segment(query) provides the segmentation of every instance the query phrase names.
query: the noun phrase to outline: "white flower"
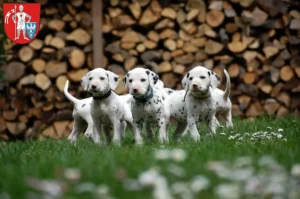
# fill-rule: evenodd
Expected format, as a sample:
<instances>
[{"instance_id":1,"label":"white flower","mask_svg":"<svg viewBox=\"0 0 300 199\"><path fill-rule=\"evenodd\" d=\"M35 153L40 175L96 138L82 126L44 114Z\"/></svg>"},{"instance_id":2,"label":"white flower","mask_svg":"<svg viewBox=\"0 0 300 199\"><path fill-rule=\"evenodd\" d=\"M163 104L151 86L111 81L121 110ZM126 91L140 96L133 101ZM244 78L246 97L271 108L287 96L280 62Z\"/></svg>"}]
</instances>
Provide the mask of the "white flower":
<instances>
[{"instance_id":1,"label":"white flower","mask_svg":"<svg viewBox=\"0 0 300 199\"><path fill-rule=\"evenodd\" d=\"M283 130L284 129L280 128L279 127L278 132L283 132Z\"/></svg>"},{"instance_id":2,"label":"white flower","mask_svg":"<svg viewBox=\"0 0 300 199\"><path fill-rule=\"evenodd\" d=\"M233 136L229 136L229 138L227 139L232 140L236 138Z\"/></svg>"},{"instance_id":3,"label":"white flower","mask_svg":"<svg viewBox=\"0 0 300 199\"><path fill-rule=\"evenodd\" d=\"M108 197L109 195L109 187L106 185L101 185L97 187L96 192L100 198L103 197Z\"/></svg>"},{"instance_id":4,"label":"white flower","mask_svg":"<svg viewBox=\"0 0 300 199\"><path fill-rule=\"evenodd\" d=\"M277 133L277 138L279 138L279 139L283 137L283 135L279 133L278 135Z\"/></svg>"},{"instance_id":5,"label":"white flower","mask_svg":"<svg viewBox=\"0 0 300 199\"><path fill-rule=\"evenodd\" d=\"M249 178L245 183L245 193L248 194L253 194L253 195L261 193L263 188L262 181L258 178L254 176L254 177Z\"/></svg>"},{"instance_id":6,"label":"white flower","mask_svg":"<svg viewBox=\"0 0 300 199\"><path fill-rule=\"evenodd\" d=\"M291 173L293 176L300 177L300 164L294 164L291 170Z\"/></svg>"},{"instance_id":7,"label":"white flower","mask_svg":"<svg viewBox=\"0 0 300 199\"><path fill-rule=\"evenodd\" d=\"M268 166L270 167L276 164L277 164L277 163L273 157L269 156L264 156L260 158L258 162L259 165L262 166Z\"/></svg>"},{"instance_id":8,"label":"white flower","mask_svg":"<svg viewBox=\"0 0 300 199\"><path fill-rule=\"evenodd\" d=\"M184 182L175 182L175 183L171 185L170 189L172 192L172 193L180 195L185 193L188 192L189 192L189 190L186 183Z\"/></svg>"},{"instance_id":9,"label":"white flower","mask_svg":"<svg viewBox=\"0 0 300 199\"><path fill-rule=\"evenodd\" d=\"M76 181L80 180L81 176L81 173L79 169L75 168L68 168L64 170L64 177L69 180L74 181Z\"/></svg>"},{"instance_id":10,"label":"white flower","mask_svg":"<svg viewBox=\"0 0 300 199\"><path fill-rule=\"evenodd\" d=\"M248 166L252 164L252 158L250 156L246 156L244 157L238 157L235 161L235 167L241 167Z\"/></svg>"},{"instance_id":11,"label":"white flower","mask_svg":"<svg viewBox=\"0 0 300 199\"><path fill-rule=\"evenodd\" d=\"M225 136L227 134L223 132L219 134L222 136Z\"/></svg>"},{"instance_id":12,"label":"white flower","mask_svg":"<svg viewBox=\"0 0 300 199\"><path fill-rule=\"evenodd\" d=\"M240 187L238 185L234 184L220 184L215 191L216 195L217 193L218 198L227 199L236 199L240 198L241 192Z\"/></svg>"},{"instance_id":13,"label":"white flower","mask_svg":"<svg viewBox=\"0 0 300 199\"><path fill-rule=\"evenodd\" d=\"M125 189L131 191L137 191L141 190L142 186L141 188L141 185L138 180L132 179L125 179L125 180L123 184Z\"/></svg>"},{"instance_id":14,"label":"white flower","mask_svg":"<svg viewBox=\"0 0 300 199\"><path fill-rule=\"evenodd\" d=\"M207 189L210 185L210 182L206 177L198 175L199 176L195 176L192 180L190 186L192 191L197 193L202 191L203 190Z\"/></svg>"},{"instance_id":15,"label":"white flower","mask_svg":"<svg viewBox=\"0 0 300 199\"><path fill-rule=\"evenodd\" d=\"M172 199L172 197L170 193L168 188L168 184L166 178L162 176L158 176L156 180L154 189L153 194L155 199Z\"/></svg>"},{"instance_id":16,"label":"white flower","mask_svg":"<svg viewBox=\"0 0 300 199\"><path fill-rule=\"evenodd\" d=\"M94 183L90 182L84 182L79 184L74 188L77 193L90 192L94 192L96 188L96 185Z\"/></svg>"},{"instance_id":17,"label":"white flower","mask_svg":"<svg viewBox=\"0 0 300 199\"><path fill-rule=\"evenodd\" d=\"M170 150L166 149L160 149L154 152L156 153L154 155L157 160L168 160L170 157Z\"/></svg>"},{"instance_id":18,"label":"white flower","mask_svg":"<svg viewBox=\"0 0 300 199\"><path fill-rule=\"evenodd\" d=\"M156 181L158 176L159 176L158 172L154 169L150 169L150 170L144 172L140 174L139 179L139 183L140 181L141 185L146 186L152 186L154 185Z\"/></svg>"},{"instance_id":19,"label":"white flower","mask_svg":"<svg viewBox=\"0 0 300 199\"><path fill-rule=\"evenodd\" d=\"M174 164L170 164L170 166L169 164L167 168L168 172L169 172L174 175L180 177L181 177L185 175L185 170L181 167L178 166Z\"/></svg>"},{"instance_id":20,"label":"white flower","mask_svg":"<svg viewBox=\"0 0 300 199\"><path fill-rule=\"evenodd\" d=\"M171 153L171 158L172 156L173 161L180 162L184 161L186 159L187 155L185 151L183 149L177 148L178 149L173 149Z\"/></svg>"},{"instance_id":21,"label":"white flower","mask_svg":"<svg viewBox=\"0 0 300 199\"><path fill-rule=\"evenodd\" d=\"M267 129L271 130L273 128L269 126L265 128L267 128Z\"/></svg>"}]
</instances>

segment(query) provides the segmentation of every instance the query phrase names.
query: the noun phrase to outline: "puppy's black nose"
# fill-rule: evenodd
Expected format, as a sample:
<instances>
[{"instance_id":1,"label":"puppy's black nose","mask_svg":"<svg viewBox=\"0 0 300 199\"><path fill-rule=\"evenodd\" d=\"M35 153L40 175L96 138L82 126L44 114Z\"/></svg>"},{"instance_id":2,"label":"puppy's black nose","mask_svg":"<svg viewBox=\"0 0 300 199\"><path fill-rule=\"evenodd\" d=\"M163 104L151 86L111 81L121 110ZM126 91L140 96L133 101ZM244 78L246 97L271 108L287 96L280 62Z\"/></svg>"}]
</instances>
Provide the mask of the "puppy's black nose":
<instances>
[{"instance_id":1,"label":"puppy's black nose","mask_svg":"<svg viewBox=\"0 0 300 199\"><path fill-rule=\"evenodd\" d=\"M138 89L133 89L133 90L135 93L138 92Z\"/></svg>"},{"instance_id":2,"label":"puppy's black nose","mask_svg":"<svg viewBox=\"0 0 300 199\"><path fill-rule=\"evenodd\" d=\"M96 86L94 85L92 85L92 89L96 89Z\"/></svg>"},{"instance_id":3,"label":"puppy's black nose","mask_svg":"<svg viewBox=\"0 0 300 199\"><path fill-rule=\"evenodd\" d=\"M199 87L195 84L191 85L194 87L192 88L196 88Z\"/></svg>"}]
</instances>

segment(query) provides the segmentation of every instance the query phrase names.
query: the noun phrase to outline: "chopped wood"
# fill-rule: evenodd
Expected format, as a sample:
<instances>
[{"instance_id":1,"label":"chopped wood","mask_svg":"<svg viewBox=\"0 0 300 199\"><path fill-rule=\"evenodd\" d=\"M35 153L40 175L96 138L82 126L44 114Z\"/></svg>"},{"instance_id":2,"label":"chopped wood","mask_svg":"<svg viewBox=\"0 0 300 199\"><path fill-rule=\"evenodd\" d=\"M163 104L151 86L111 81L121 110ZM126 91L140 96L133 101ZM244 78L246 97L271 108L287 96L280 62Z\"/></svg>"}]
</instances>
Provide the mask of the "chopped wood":
<instances>
[{"instance_id":1,"label":"chopped wood","mask_svg":"<svg viewBox=\"0 0 300 199\"><path fill-rule=\"evenodd\" d=\"M137 58L133 56L130 57L126 59L124 64L126 71L130 71L132 68L136 66L137 62Z\"/></svg>"},{"instance_id":2,"label":"chopped wood","mask_svg":"<svg viewBox=\"0 0 300 199\"><path fill-rule=\"evenodd\" d=\"M186 67L184 65L178 64L173 65L174 67L173 68L173 72L177 74L184 75L186 70Z\"/></svg>"},{"instance_id":3,"label":"chopped wood","mask_svg":"<svg viewBox=\"0 0 300 199\"><path fill-rule=\"evenodd\" d=\"M113 18L120 16L122 14L122 10L119 8L114 8L110 7L109 9L108 7L109 16Z\"/></svg>"},{"instance_id":4,"label":"chopped wood","mask_svg":"<svg viewBox=\"0 0 300 199\"><path fill-rule=\"evenodd\" d=\"M300 30L300 19L292 19L290 23L290 27L289 25L290 29L295 30Z\"/></svg>"},{"instance_id":5,"label":"chopped wood","mask_svg":"<svg viewBox=\"0 0 300 199\"><path fill-rule=\"evenodd\" d=\"M203 61L208 59L208 57L207 52L206 54L203 50L199 50L197 53L196 51L195 58L194 57L195 61Z\"/></svg>"},{"instance_id":6,"label":"chopped wood","mask_svg":"<svg viewBox=\"0 0 300 199\"><path fill-rule=\"evenodd\" d=\"M268 19L268 14L263 11L257 7L256 6L252 13L252 17L251 24L253 26L260 26L266 23L267 17Z\"/></svg>"},{"instance_id":7,"label":"chopped wood","mask_svg":"<svg viewBox=\"0 0 300 199\"><path fill-rule=\"evenodd\" d=\"M18 51L18 55L21 61L23 62L27 62L31 60L34 56L34 51L31 47L27 46L24 46Z\"/></svg>"},{"instance_id":8,"label":"chopped wood","mask_svg":"<svg viewBox=\"0 0 300 199\"><path fill-rule=\"evenodd\" d=\"M163 9L161 15L162 13L162 16L172 19L176 19L176 11L172 8L168 7Z\"/></svg>"},{"instance_id":9,"label":"chopped wood","mask_svg":"<svg viewBox=\"0 0 300 199\"><path fill-rule=\"evenodd\" d=\"M134 31L129 31L125 32L125 33L121 40L123 42L134 42L136 43L141 41L140 36Z\"/></svg>"},{"instance_id":10,"label":"chopped wood","mask_svg":"<svg viewBox=\"0 0 300 199\"><path fill-rule=\"evenodd\" d=\"M29 45L32 49L37 50L39 50L43 47L44 43L42 40L36 38L30 42Z\"/></svg>"},{"instance_id":11,"label":"chopped wood","mask_svg":"<svg viewBox=\"0 0 300 199\"><path fill-rule=\"evenodd\" d=\"M168 39L169 40L165 40L164 45L168 50L173 51L176 49L176 42L174 40Z\"/></svg>"},{"instance_id":12,"label":"chopped wood","mask_svg":"<svg viewBox=\"0 0 300 199\"><path fill-rule=\"evenodd\" d=\"M267 113L271 114L275 114L278 109L280 106L280 104L274 99L270 99L268 100L264 103L263 108Z\"/></svg>"},{"instance_id":13,"label":"chopped wood","mask_svg":"<svg viewBox=\"0 0 300 199\"><path fill-rule=\"evenodd\" d=\"M141 14L141 8L139 3L138 2L134 2L130 4L129 7L130 10L132 14L135 18L136 19L138 20L140 18Z\"/></svg>"},{"instance_id":14,"label":"chopped wood","mask_svg":"<svg viewBox=\"0 0 300 199\"><path fill-rule=\"evenodd\" d=\"M122 42L121 45L122 48L128 50L129 50L135 47L136 43L134 42Z\"/></svg>"},{"instance_id":15,"label":"chopped wood","mask_svg":"<svg viewBox=\"0 0 300 199\"><path fill-rule=\"evenodd\" d=\"M250 72L246 72L248 73L245 73L243 77L243 81L247 84L253 84L256 80L257 78L256 73Z\"/></svg>"},{"instance_id":16,"label":"chopped wood","mask_svg":"<svg viewBox=\"0 0 300 199\"><path fill-rule=\"evenodd\" d=\"M37 87L45 91L46 90L51 86L51 82L49 78L44 73L40 73L36 75L35 78L35 83Z\"/></svg>"},{"instance_id":17,"label":"chopped wood","mask_svg":"<svg viewBox=\"0 0 300 199\"><path fill-rule=\"evenodd\" d=\"M20 134L25 131L26 127L26 124L21 122L6 122L6 126L9 132L13 135L15 135L15 136Z\"/></svg>"},{"instance_id":18,"label":"chopped wood","mask_svg":"<svg viewBox=\"0 0 300 199\"><path fill-rule=\"evenodd\" d=\"M191 42L188 42L184 43L183 49L184 51L190 53L188 52L192 53L197 52L199 50L195 45L194 46L192 42L190 43Z\"/></svg>"},{"instance_id":19,"label":"chopped wood","mask_svg":"<svg viewBox=\"0 0 300 199\"><path fill-rule=\"evenodd\" d=\"M241 6L246 8L252 5L254 1L255 0L239 0L239 2Z\"/></svg>"},{"instance_id":20,"label":"chopped wood","mask_svg":"<svg viewBox=\"0 0 300 199\"><path fill-rule=\"evenodd\" d=\"M239 103L239 105L241 110L246 110L248 107L250 103L251 99L251 97L247 95L240 95L240 97L239 95L237 99Z\"/></svg>"},{"instance_id":21,"label":"chopped wood","mask_svg":"<svg viewBox=\"0 0 300 199\"><path fill-rule=\"evenodd\" d=\"M172 64L171 66L170 62L163 61L165 62L160 63L157 70L157 73L161 73L168 72L172 71Z\"/></svg>"},{"instance_id":22,"label":"chopped wood","mask_svg":"<svg viewBox=\"0 0 300 199\"><path fill-rule=\"evenodd\" d=\"M170 39L175 39L177 35L177 33L173 30L168 28L168 29L163 30L159 35L159 36L161 40Z\"/></svg>"},{"instance_id":23,"label":"chopped wood","mask_svg":"<svg viewBox=\"0 0 300 199\"><path fill-rule=\"evenodd\" d=\"M170 61L170 60L172 57L171 53L167 51L165 51L164 53L163 51L162 58L165 62L166 61Z\"/></svg>"},{"instance_id":24,"label":"chopped wood","mask_svg":"<svg viewBox=\"0 0 300 199\"><path fill-rule=\"evenodd\" d=\"M80 28L75 30L66 37L67 40L75 41L76 43L80 45L84 45L88 44L91 40L91 35L84 30Z\"/></svg>"},{"instance_id":25,"label":"chopped wood","mask_svg":"<svg viewBox=\"0 0 300 199\"><path fill-rule=\"evenodd\" d=\"M44 71L46 64L45 60L41 58L36 58L38 59L34 59L32 63L32 67L35 72L39 73Z\"/></svg>"},{"instance_id":26,"label":"chopped wood","mask_svg":"<svg viewBox=\"0 0 300 199\"><path fill-rule=\"evenodd\" d=\"M228 71L227 69L229 75L231 78L235 78L239 76L240 72L240 65L236 64L231 64L228 69Z\"/></svg>"},{"instance_id":27,"label":"chopped wood","mask_svg":"<svg viewBox=\"0 0 300 199\"><path fill-rule=\"evenodd\" d=\"M63 30L65 26L65 22L61 20L57 19L55 19L51 20L48 24L48 26L49 28L54 30L58 32Z\"/></svg>"},{"instance_id":28,"label":"chopped wood","mask_svg":"<svg viewBox=\"0 0 300 199\"><path fill-rule=\"evenodd\" d=\"M219 53L223 48L224 47L223 44L217 42L212 40L208 40L205 44L205 46L204 50L207 54L212 55Z\"/></svg>"},{"instance_id":29,"label":"chopped wood","mask_svg":"<svg viewBox=\"0 0 300 199\"><path fill-rule=\"evenodd\" d=\"M77 48L73 50L72 50L70 54L69 55L69 61L71 66L76 69L77 68L79 68L83 66L85 62L86 56L85 58L85 53L81 50Z\"/></svg>"},{"instance_id":30,"label":"chopped wood","mask_svg":"<svg viewBox=\"0 0 300 199\"><path fill-rule=\"evenodd\" d=\"M83 69L73 70L67 73L68 78L72 81L76 82L80 82L81 78L87 73L88 73L88 69L84 68L86 69Z\"/></svg>"},{"instance_id":31,"label":"chopped wood","mask_svg":"<svg viewBox=\"0 0 300 199\"><path fill-rule=\"evenodd\" d=\"M56 121L53 123L54 129L59 138L66 137L68 136L68 132L67 127L68 127L69 121Z\"/></svg>"},{"instance_id":32,"label":"chopped wood","mask_svg":"<svg viewBox=\"0 0 300 199\"><path fill-rule=\"evenodd\" d=\"M276 98L286 106L288 107L290 106L291 98L289 93L285 92L280 92L278 96Z\"/></svg>"},{"instance_id":33,"label":"chopped wood","mask_svg":"<svg viewBox=\"0 0 300 199\"><path fill-rule=\"evenodd\" d=\"M21 89L23 85L27 85L34 84L35 79L35 75L33 74L29 74L29 75L22 77L18 83L17 88L20 89Z\"/></svg>"},{"instance_id":34,"label":"chopped wood","mask_svg":"<svg viewBox=\"0 0 300 199\"><path fill-rule=\"evenodd\" d=\"M185 10L184 12L181 8L177 13L176 20L178 24L179 24L183 23L186 19L186 15Z\"/></svg>"},{"instance_id":35,"label":"chopped wood","mask_svg":"<svg viewBox=\"0 0 300 199\"><path fill-rule=\"evenodd\" d=\"M180 56L174 58L174 59L176 63L186 65L184 64L189 64L193 63L194 59L194 58L193 54L189 53L187 53L187 54Z\"/></svg>"},{"instance_id":36,"label":"chopped wood","mask_svg":"<svg viewBox=\"0 0 300 199\"><path fill-rule=\"evenodd\" d=\"M5 68L4 66L5 74L5 79L9 82L14 82L16 81L24 75L25 69L25 65L23 63L19 62L12 61L14 62L10 62Z\"/></svg>"},{"instance_id":37,"label":"chopped wood","mask_svg":"<svg viewBox=\"0 0 300 199\"><path fill-rule=\"evenodd\" d=\"M267 59L277 54L279 51L276 47L272 46L267 46L263 48L263 51Z\"/></svg>"},{"instance_id":38,"label":"chopped wood","mask_svg":"<svg viewBox=\"0 0 300 199\"><path fill-rule=\"evenodd\" d=\"M167 88L173 88L175 87L178 80L177 79L177 78L174 73L168 72L169 73L164 73L162 76L161 80L164 82L164 86Z\"/></svg>"},{"instance_id":39,"label":"chopped wood","mask_svg":"<svg viewBox=\"0 0 300 199\"><path fill-rule=\"evenodd\" d=\"M48 77L53 78L55 78L62 74L65 74L67 71L67 64L66 62L50 61L46 64L45 71L45 73Z\"/></svg>"},{"instance_id":40,"label":"chopped wood","mask_svg":"<svg viewBox=\"0 0 300 199\"><path fill-rule=\"evenodd\" d=\"M58 37L54 37L50 42L50 46L54 47L58 49L61 49L65 47L65 41L62 39Z\"/></svg>"},{"instance_id":41,"label":"chopped wood","mask_svg":"<svg viewBox=\"0 0 300 199\"><path fill-rule=\"evenodd\" d=\"M159 34L155 31L152 30L148 32L147 37L151 40L155 42L158 42L160 38L159 39Z\"/></svg>"},{"instance_id":42,"label":"chopped wood","mask_svg":"<svg viewBox=\"0 0 300 199\"><path fill-rule=\"evenodd\" d=\"M285 66L281 68L280 73L280 77L283 81L287 81L291 80L294 76L295 75L293 70L294 69L289 66Z\"/></svg>"},{"instance_id":43,"label":"chopped wood","mask_svg":"<svg viewBox=\"0 0 300 199\"><path fill-rule=\"evenodd\" d=\"M149 49L153 49L157 47L157 43L150 40L146 40L143 42L146 48Z\"/></svg>"},{"instance_id":44,"label":"chopped wood","mask_svg":"<svg viewBox=\"0 0 300 199\"><path fill-rule=\"evenodd\" d=\"M249 117L254 117L260 115L264 112L263 109L263 108L259 102L257 102L250 104L250 105L246 112L246 116Z\"/></svg>"},{"instance_id":45,"label":"chopped wood","mask_svg":"<svg viewBox=\"0 0 300 199\"><path fill-rule=\"evenodd\" d=\"M136 47L136 50L141 53L145 51L146 48L144 44L140 43L142 44L138 44Z\"/></svg>"},{"instance_id":46,"label":"chopped wood","mask_svg":"<svg viewBox=\"0 0 300 199\"><path fill-rule=\"evenodd\" d=\"M155 13L150 9L148 7L148 9L144 11L139 21L139 24L142 26L146 26L152 24L157 21L160 17L160 15Z\"/></svg>"},{"instance_id":47,"label":"chopped wood","mask_svg":"<svg viewBox=\"0 0 300 199\"><path fill-rule=\"evenodd\" d=\"M6 110L2 112L2 115L4 119L8 121L12 121L16 119L17 117L17 113L14 111L8 110Z\"/></svg>"},{"instance_id":48,"label":"chopped wood","mask_svg":"<svg viewBox=\"0 0 300 199\"><path fill-rule=\"evenodd\" d=\"M166 28L174 28L175 24L172 20L168 18L165 18L163 19L155 25L154 29L156 30L160 30Z\"/></svg>"},{"instance_id":49,"label":"chopped wood","mask_svg":"<svg viewBox=\"0 0 300 199\"><path fill-rule=\"evenodd\" d=\"M206 22L212 27L216 27L220 26L223 22L225 17L223 13L220 11L216 10L213 10L209 11L206 15Z\"/></svg>"},{"instance_id":50,"label":"chopped wood","mask_svg":"<svg viewBox=\"0 0 300 199\"><path fill-rule=\"evenodd\" d=\"M63 92L66 80L67 80L67 76L65 75L61 75L57 77L56 82L56 87L57 87L59 91Z\"/></svg>"},{"instance_id":51,"label":"chopped wood","mask_svg":"<svg viewBox=\"0 0 300 199\"><path fill-rule=\"evenodd\" d=\"M276 115L277 115L278 118L286 116L289 114L289 109L288 109L284 106L280 106L278 110Z\"/></svg>"},{"instance_id":52,"label":"chopped wood","mask_svg":"<svg viewBox=\"0 0 300 199\"><path fill-rule=\"evenodd\" d=\"M198 15L200 11L201 10L195 9L191 9L186 16L186 20L189 21L194 20ZM177 18L178 20L178 17Z\"/></svg>"},{"instance_id":53,"label":"chopped wood","mask_svg":"<svg viewBox=\"0 0 300 199\"><path fill-rule=\"evenodd\" d=\"M143 7L149 4L150 0L137 0L138 3Z\"/></svg>"},{"instance_id":54,"label":"chopped wood","mask_svg":"<svg viewBox=\"0 0 300 199\"><path fill-rule=\"evenodd\" d=\"M160 3L158 0L152 0L151 3L151 5L150 5L153 12L158 13L160 13L162 10Z\"/></svg>"}]
</instances>

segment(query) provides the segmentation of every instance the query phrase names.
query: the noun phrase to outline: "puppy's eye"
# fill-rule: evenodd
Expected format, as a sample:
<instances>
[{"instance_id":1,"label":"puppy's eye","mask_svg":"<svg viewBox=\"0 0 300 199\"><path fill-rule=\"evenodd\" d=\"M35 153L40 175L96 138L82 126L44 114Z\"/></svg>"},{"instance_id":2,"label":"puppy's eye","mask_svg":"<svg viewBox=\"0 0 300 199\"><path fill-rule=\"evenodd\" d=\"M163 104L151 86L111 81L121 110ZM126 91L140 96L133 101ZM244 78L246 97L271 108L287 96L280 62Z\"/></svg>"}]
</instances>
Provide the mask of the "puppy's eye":
<instances>
[{"instance_id":1,"label":"puppy's eye","mask_svg":"<svg viewBox=\"0 0 300 199\"><path fill-rule=\"evenodd\" d=\"M94 78L90 77L89 80L90 81Z\"/></svg>"},{"instance_id":2,"label":"puppy's eye","mask_svg":"<svg viewBox=\"0 0 300 199\"><path fill-rule=\"evenodd\" d=\"M100 77L100 80L104 80L105 78L104 77Z\"/></svg>"},{"instance_id":3,"label":"puppy's eye","mask_svg":"<svg viewBox=\"0 0 300 199\"><path fill-rule=\"evenodd\" d=\"M190 77L189 79L190 81L193 80L193 77Z\"/></svg>"},{"instance_id":4,"label":"puppy's eye","mask_svg":"<svg viewBox=\"0 0 300 199\"><path fill-rule=\"evenodd\" d=\"M132 83L133 80L131 79L129 79L129 83Z\"/></svg>"},{"instance_id":5,"label":"puppy's eye","mask_svg":"<svg viewBox=\"0 0 300 199\"><path fill-rule=\"evenodd\" d=\"M205 79L207 77L204 76L200 76L200 79Z\"/></svg>"},{"instance_id":6,"label":"puppy's eye","mask_svg":"<svg viewBox=\"0 0 300 199\"><path fill-rule=\"evenodd\" d=\"M147 80L143 78L142 77L141 82L145 82Z\"/></svg>"}]
</instances>

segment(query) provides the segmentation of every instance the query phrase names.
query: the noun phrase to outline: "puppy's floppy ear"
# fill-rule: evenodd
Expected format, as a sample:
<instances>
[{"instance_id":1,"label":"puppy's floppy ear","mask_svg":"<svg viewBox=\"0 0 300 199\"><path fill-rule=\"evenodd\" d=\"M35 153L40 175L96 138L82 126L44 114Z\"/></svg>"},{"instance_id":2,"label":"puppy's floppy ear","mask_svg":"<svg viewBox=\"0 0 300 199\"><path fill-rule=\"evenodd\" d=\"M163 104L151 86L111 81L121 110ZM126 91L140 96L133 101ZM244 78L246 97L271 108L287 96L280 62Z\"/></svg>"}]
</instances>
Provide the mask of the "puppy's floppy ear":
<instances>
[{"instance_id":1,"label":"puppy's floppy ear","mask_svg":"<svg viewBox=\"0 0 300 199\"><path fill-rule=\"evenodd\" d=\"M209 74L210 78L210 82L212 89L214 89L220 86L221 82L221 78L214 72L210 70L208 70L208 72L210 75Z\"/></svg>"},{"instance_id":2,"label":"puppy's floppy ear","mask_svg":"<svg viewBox=\"0 0 300 199\"><path fill-rule=\"evenodd\" d=\"M122 79L125 89L128 87L128 78L129 74L128 76L129 73L128 73L124 76L123 81Z\"/></svg>"},{"instance_id":3,"label":"puppy's floppy ear","mask_svg":"<svg viewBox=\"0 0 300 199\"><path fill-rule=\"evenodd\" d=\"M190 90L188 88L188 79L190 74L188 72L183 78L181 82L181 85L186 91Z\"/></svg>"},{"instance_id":4,"label":"puppy's floppy ear","mask_svg":"<svg viewBox=\"0 0 300 199\"><path fill-rule=\"evenodd\" d=\"M120 77L114 73L109 71L106 71L108 77L108 81L111 89L114 90L118 85L120 81Z\"/></svg>"},{"instance_id":5,"label":"puppy's floppy ear","mask_svg":"<svg viewBox=\"0 0 300 199\"><path fill-rule=\"evenodd\" d=\"M146 71L146 73L147 73L150 85L152 87L156 84L159 79L159 76L155 73L154 72L149 70L148 68Z\"/></svg>"},{"instance_id":6,"label":"puppy's floppy ear","mask_svg":"<svg viewBox=\"0 0 300 199\"><path fill-rule=\"evenodd\" d=\"M86 73L81 79L80 82L85 92L86 90L87 92L88 86L89 88L89 83L88 79L90 74L90 72Z\"/></svg>"},{"instance_id":7,"label":"puppy's floppy ear","mask_svg":"<svg viewBox=\"0 0 300 199\"><path fill-rule=\"evenodd\" d=\"M164 83L160 80L158 80L154 86L156 88L160 90L164 89Z\"/></svg>"}]
</instances>

